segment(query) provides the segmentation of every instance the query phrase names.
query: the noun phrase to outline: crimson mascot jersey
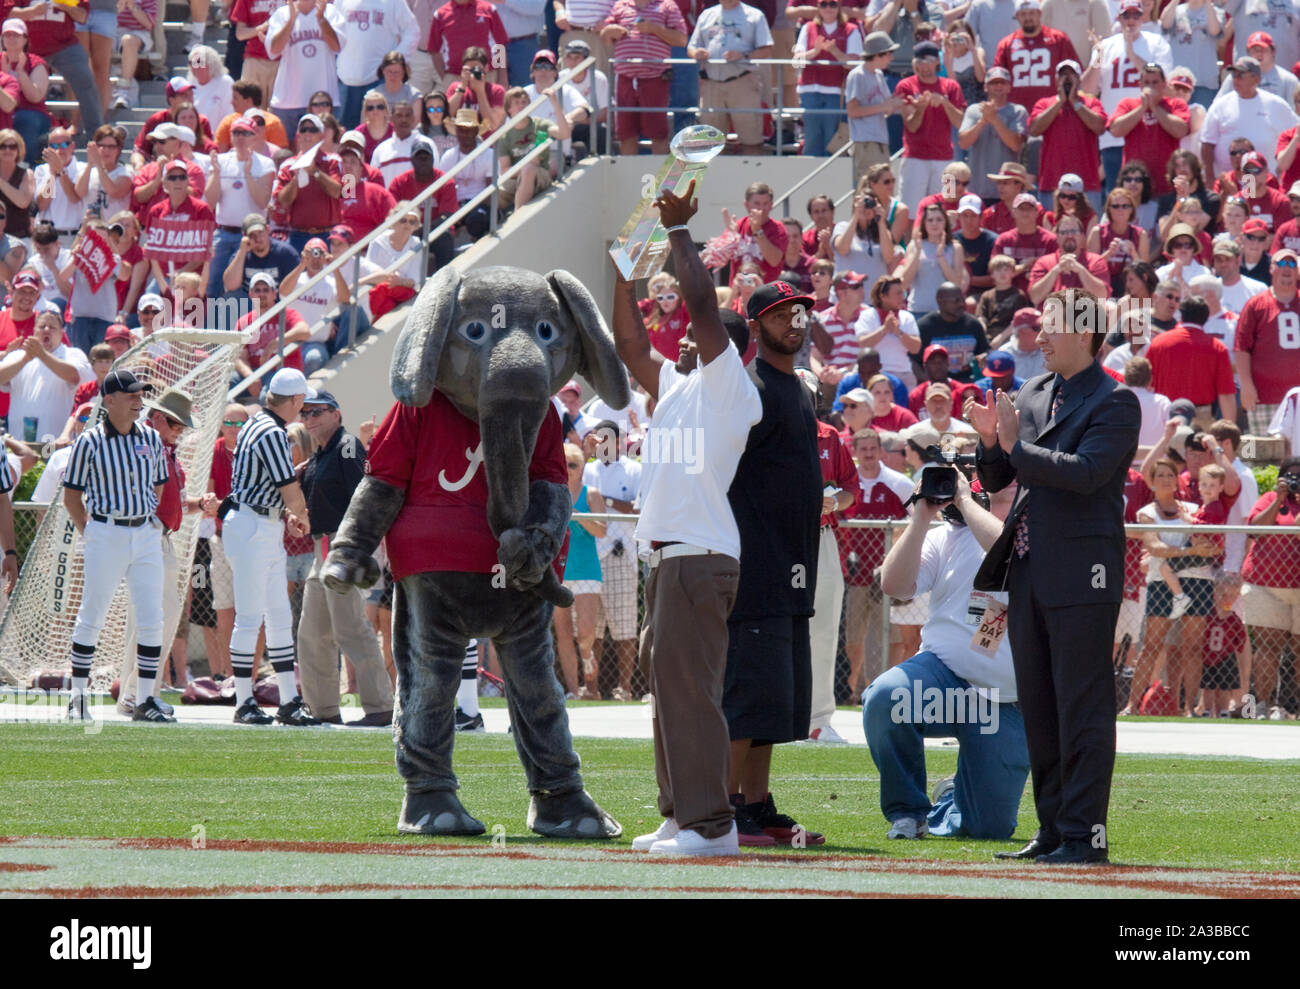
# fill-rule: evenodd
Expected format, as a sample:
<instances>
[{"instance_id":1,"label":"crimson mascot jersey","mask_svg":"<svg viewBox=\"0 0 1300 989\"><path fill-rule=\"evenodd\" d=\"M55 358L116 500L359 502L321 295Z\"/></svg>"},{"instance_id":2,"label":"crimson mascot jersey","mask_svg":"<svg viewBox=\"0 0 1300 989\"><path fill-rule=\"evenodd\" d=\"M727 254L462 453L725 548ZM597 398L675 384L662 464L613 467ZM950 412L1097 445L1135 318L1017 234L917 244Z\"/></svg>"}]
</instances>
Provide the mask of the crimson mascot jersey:
<instances>
[{"instance_id":1,"label":"crimson mascot jersey","mask_svg":"<svg viewBox=\"0 0 1300 989\"><path fill-rule=\"evenodd\" d=\"M404 503L385 539L394 580L423 572L444 571L491 573L498 562L498 542L490 530L487 517L488 490L479 425L459 412L449 400L436 390L429 404L419 409L396 402L379 426L367 452L367 475L406 491ZM544 480L568 486L561 422L553 404L548 402L547 416L541 426L529 468L529 482ZM568 543L567 538L552 566L561 577Z\"/></svg>"}]
</instances>

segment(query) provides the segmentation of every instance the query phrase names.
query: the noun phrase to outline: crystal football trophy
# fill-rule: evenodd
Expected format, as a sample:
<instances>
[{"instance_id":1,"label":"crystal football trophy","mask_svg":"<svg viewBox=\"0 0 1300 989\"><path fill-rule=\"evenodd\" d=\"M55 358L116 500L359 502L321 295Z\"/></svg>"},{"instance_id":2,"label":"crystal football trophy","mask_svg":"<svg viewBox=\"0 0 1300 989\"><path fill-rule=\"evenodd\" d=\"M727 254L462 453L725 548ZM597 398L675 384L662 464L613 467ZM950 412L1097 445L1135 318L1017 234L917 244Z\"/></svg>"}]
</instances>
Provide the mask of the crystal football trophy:
<instances>
[{"instance_id":1,"label":"crystal football trophy","mask_svg":"<svg viewBox=\"0 0 1300 989\"><path fill-rule=\"evenodd\" d=\"M660 191L665 190L681 195L694 179L697 193L708 163L722 151L726 142L726 135L714 126L696 125L682 129L672 140L669 153L655 178L654 191L644 196L618 235L609 252L624 279L634 281L650 278L662 269L669 252L668 237L653 203Z\"/></svg>"}]
</instances>

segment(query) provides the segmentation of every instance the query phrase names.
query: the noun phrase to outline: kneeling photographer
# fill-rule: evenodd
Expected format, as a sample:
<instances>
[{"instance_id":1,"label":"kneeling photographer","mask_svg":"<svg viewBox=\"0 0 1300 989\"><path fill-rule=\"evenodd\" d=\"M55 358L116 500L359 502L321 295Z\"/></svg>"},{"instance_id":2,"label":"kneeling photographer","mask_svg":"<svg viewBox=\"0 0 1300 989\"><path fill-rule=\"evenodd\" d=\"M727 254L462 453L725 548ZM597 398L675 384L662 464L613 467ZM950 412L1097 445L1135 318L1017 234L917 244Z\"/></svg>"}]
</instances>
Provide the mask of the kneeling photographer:
<instances>
[{"instance_id":1,"label":"kneeling photographer","mask_svg":"<svg viewBox=\"0 0 1300 989\"><path fill-rule=\"evenodd\" d=\"M992 496L972 492L966 473L973 469L973 457L959 457L931 445L920 452L928 462L918 479L911 521L882 564L883 593L903 599L930 591L929 615L922 629L920 652L875 680L864 698L864 726L873 760L880 773L881 810L890 823L889 838L920 838L928 834L1005 840L1013 835L1029 764L1023 721L1016 702L1016 687L1006 629L1006 593L974 592L973 581L985 555L999 535L1016 493L1014 484ZM927 798L924 737L956 737L960 745L956 777L940 782ZM941 515L944 525L930 529Z\"/></svg>"}]
</instances>

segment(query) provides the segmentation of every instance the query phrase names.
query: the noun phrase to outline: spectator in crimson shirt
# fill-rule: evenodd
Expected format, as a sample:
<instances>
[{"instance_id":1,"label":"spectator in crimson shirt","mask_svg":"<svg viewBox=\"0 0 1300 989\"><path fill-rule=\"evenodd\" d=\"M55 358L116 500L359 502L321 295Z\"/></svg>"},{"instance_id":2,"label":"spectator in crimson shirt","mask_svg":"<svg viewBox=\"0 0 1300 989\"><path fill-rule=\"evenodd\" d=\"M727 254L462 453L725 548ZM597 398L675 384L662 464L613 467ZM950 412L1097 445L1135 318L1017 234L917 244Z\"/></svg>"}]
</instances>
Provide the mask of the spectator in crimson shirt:
<instances>
[{"instance_id":1,"label":"spectator in crimson shirt","mask_svg":"<svg viewBox=\"0 0 1300 989\"><path fill-rule=\"evenodd\" d=\"M987 178L993 181L997 190L999 201L986 208L981 215L981 227L998 235L1014 228L1013 203L1019 196L1030 192L1032 185L1026 168L1018 162L1004 162L997 173L988 173ZM1042 226L1046 211L1039 203L1035 226Z\"/></svg>"},{"instance_id":2,"label":"spectator in crimson shirt","mask_svg":"<svg viewBox=\"0 0 1300 989\"><path fill-rule=\"evenodd\" d=\"M492 76L487 55L494 47L493 42L504 51L510 40L494 4L488 0L450 0L434 11L427 47L432 56L435 69L444 86L452 82L448 77L462 76L467 49L474 48L481 49L485 53L480 67L486 77ZM495 75L497 84L505 84L507 80L507 67L503 59Z\"/></svg>"},{"instance_id":3,"label":"spectator in crimson shirt","mask_svg":"<svg viewBox=\"0 0 1300 989\"><path fill-rule=\"evenodd\" d=\"M414 200L419 194L443 177L443 173L434 166L434 145L426 138L421 137L412 145L411 156L412 168L398 175L390 185L389 191L397 202ZM424 230L425 236L458 209L454 180L447 180L437 191L427 209L427 223ZM454 251L452 234L450 229L433 241L430 248L438 268L450 262ZM423 219L426 215L426 207L422 206L420 210Z\"/></svg>"},{"instance_id":4,"label":"spectator in crimson shirt","mask_svg":"<svg viewBox=\"0 0 1300 989\"><path fill-rule=\"evenodd\" d=\"M8 100L12 101L13 105L9 110L0 109L0 129L7 129L13 127L14 113L21 100L22 95L20 84L17 77L0 69L0 89Z\"/></svg>"},{"instance_id":5,"label":"spectator in crimson shirt","mask_svg":"<svg viewBox=\"0 0 1300 989\"><path fill-rule=\"evenodd\" d=\"M299 253L312 236L321 236L341 220L342 171L339 156L325 151L320 145L323 138L323 122L314 114L306 114L299 120L297 132L297 155L285 161L279 171L274 199L288 211L290 232L289 242ZM305 186L298 181L300 171L306 171L309 180ZM305 160L311 163L299 168L298 163Z\"/></svg>"},{"instance_id":6,"label":"spectator in crimson shirt","mask_svg":"<svg viewBox=\"0 0 1300 989\"><path fill-rule=\"evenodd\" d=\"M481 47L470 47L464 51L460 77L447 90L448 116L454 117L463 106L477 111L480 125L484 128L483 136L488 136L504 123L506 116L504 107L506 87L488 80L489 58L486 49Z\"/></svg>"},{"instance_id":7,"label":"spectator in crimson shirt","mask_svg":"<svg viewBox=\"0 0 1300 989\"><path fill-rule=\"evenodd\" d=\"M924 41L915 45L913 55L914 74L898 82L894 95L908 103L902 112L904 127L899 199L920 218L919 203L925 197L942 190L942 176L954 159L952 131L961 124L966 105L960 86L954 79L938 76L940 48L932 42Z\"/></svg>"},{"instance_id":8,"label":"spectator in crimson shirt","mask_svg":"<svg viewBox=\"0 0 1300 989\"><path fill-rule=\"evenodd\" d=\"M1300 605L1296 590L1300 585L1300 538L1288 535L1261 535L1253 538L1242 568L1242 579L1250 585L1249 602L1243 597L1243 619L1254 635L1254 658L1252 673L1260 708L1273 704L1282 653L1290 641L1295 648L1296 638L1289 632L1300 626ZM1281 464L1275 489L1262 495L1250 511L1247 524L1254 526L1300 526L1300 458L1292 457ZM1276 717L1279 721L1286 714L1278 707Z\"/></svg>"},{"instance_id":9,"label":"spectator in crimson shirt","mask_svg":"<svg viewBox=\"0 0 1300 989\"><path fill-rule=\"evenodd\" d=\"M172 115L176 107L182 104L193 104L194 87L192 83L184 77L176 76L168 81L165 91L167 107L152 114L145 122L138 134L134 146L144 160L151 160L162 150L156 146L154 131L162 125L172 121ZM213 135L211 124L206 116L199 114L199 127L205 140L199 140L197 135L195 144L205 144L212 141Z\"/></svg>"},{"instance_id":10,"label":"spectator in crimson shirt","mask_svg":"<svg viewBox=\"0 0 1300 989\"><path fill-rule=\"evenodd\" d=\"M942 384L948 389L952 405L951 415L960 418L965 394L969 386L950 378L949 352L943 345L931 344L925 348L922 365L926 375L926 379L917 384L908 394L908 409L918 417L925 406L929 388L935 384Z\"/></svg>"},{"instance_id":11,"label":"spectator in crimson shirt","mask_svg":"<svg viewBox=\"0 0 1300 989\"><path fill-rule=\"evenodd\" d=\"M1007 69L1012 79L1011 101L1031 111L1039 100L1052 97L1057 69L1062 61L1071 60L1077 67L1079 56L1068 36L1062 31L1042 25L1042 15L1039 0L1021 0L1016 5L1015 19L1021 28L1003 37L998 43L991 64Z\"/></svg>"},{"instance_id":12,"label":"spectator in crimson shirt","mask_svg":"<svg viewBox=\"0 0 1300 989\"><path fill-rule=\"evenodd\" d=\"M907 408L895 404L893 400L893 384L882 374L874 377L868 383L867 390L870 394L872 403L869 427L879 432L885 431L898 432L918 421L917 416Z\"/></svg>"},{"instance_id":13,"label":"spectator in crimson shirt","mask_svg":"<svg viewBox=\"0 0 1300 989\"><path fill-rule=\"evenodd\" d=\"M1269 423L1286 393L1300 378L1300 300L1297 296L1297 252L1285 249L1274 253L1271 264L1272 283L1270 289L1249 299L1239 315L1234 342L1235 357L1242 402L1248 413L1249 433L1267 436Z\"/></svg>"},{"instance_id":14,"label":"spectator in crimson shirt","mask_svg":"<svg viewBox=\"0 0 1300 989\"><path fill-rule=\"evenodd\" d=\"M1039 160L1038 179L1039 189L1045 192L1055 190L1062 175L1073 173L1083 177L1084 187L1095 212L1100 208L1100 182L1098 171L1100 160L1098 136L1106 127L1106 114L1099 99L1079 93L1079 65L1072 60L1065 60L1057 66L1057 89L1055 95L1039 99L1030 111L1029 135L1043 137Z\"/></svg>"},{"instance_id":15,"label":"spectator in crimson shirt","mask_svg":"<svg viewBox=\"0 0 1300 989\"><path fill-rule=\"evenodd\" d=\"M384 221L396 205L396 200L379 179L374 178L366 171L373 168L363 162L360 141L351 142L346 140L341 143L339 153L343 178L341 219L358 238L366 236Z\"/></svg>"},{"instance_id":16,"label":"spectator in crimson shirt","mask_svg":"<svg viewBox=\"0 0 1300 989\"><path fill-rule=\"evenodd\" d=\"M1277 171L1280 185L1284 188L1288 188L1300 179L1300 125L1283 130L1278 138L1276 150ZM1300 87L1297 87L1294 98L1294 105L1300 117ZM1300 68L1299 62L1296 68Z\"/></svg>"},{"instance_id":17,"label":"spectator in crimson shirt","mask_svg":"<svg viewBox=\"0 0 1300 989\"><path fill-rule=\"evenodd\" d=\"M215 215L207 203L192 193L191 177L185 161L176 157L162 166L164 192L167 198L151 206L142 225L145 241L149 243L150 231L154 228L176 222L206 221L215 228ZM152 278L158 286L170 286L173 275L188 272L200 272L204 284L207 285L209 258L192 260L166 273L158 259L150 258Z\"/></svg>"},{"instance_id":18,"label":"spectator in crimson shirt","mask_svg":"<svg viewBox=\"0 0 1300 989\"><path fill-rule=\"evenodd\" d=\"M1066 214L1056 224L1057 250L1042 256L1035 261L1029 275L1028 295L1035 306L1040 306L1049 293L1068 288L1082 288L1099 298L1107 298L1110 294L1109 268L1105 257L1085 251L1082 223L1076 216Z\"/></svg>"},{"instance_id":19,"label":"spectator in crimson shirt","mask_svg":"<svg viewBox=\"0 0 1300 989\"><path fill-rule=\"evenodd\" d=\"M273 90L280 62L270 59L266 46L270 16L280 4L280 0L235 0L228 17L236 29L236 39L245 42L242 79L256 83L261 89L264 100L269 100Z\"/></svg>"},{"instance_id":20,"label":"spectator in crimson shirt","mask_svg":"<svg viewBox=\"0 0 1300 989\"><path fill-rule=\"evenodd\" d=\"M1190 129L1190 109L1184 101L1167 95L1164 68L1152 61L1142 69L1140 98L1128 97L1120 100L1106 125L1111 135L1124 139L1122 162L1126 166L1130 160L1159 163L1167 162ZM1156 168L1152 175L1152 195L1159 196L1169 192L1171 188L1164 169Z\"/></svg>"},{"instance_id":21,"label":"spectator in crimson shirt","mask_svg":"<svg viewBox=\"0 0 1300 989\"><path fill-rule=\"evenodd\" d=\"M1262 220L1270 232L1274 232L1284 223L1290 220L1292 214L1286 194L1276 187L1275 179L1267 172L1267 164L1263 155L1253 149L1242 156L1240 165L1242 173L1239 188L1241 197L1246 201L1250 217ZM1230 177L1226 175L1220 178L1219 185L1226 188L1232 183Z\"/></svg>"},{"instance_id":22,"label":"spectator in crimson shirt","mask_svg":"<svg viewBox=\"0 0 1300 989\"><path fill-rule=\"evenodd\" d=\"M46 60L52 69L51 74L60 74L72 90L80 109L80 133L91 135L103 124L103 106L90 62L88 51L78 40L77 33L80 26L85 24L90 13L88 0L65 0L59 3L35 3L21 8L17 3L5 3L3 17L22 19L27 29L30 51Z\"/></svg>"},{"instance_id":23,"label":"spectator in crimson shirt","mask_svg":"<svg viewBox=\"0 0 1300 989\"><path fill-rule=\"evenodd\" d=\"M1029 273L1039 258L1056 250L1058 245L1057 236L1039 225L1041 206L1036 198L1028 193L1021 193L1013 200L1012 211L1015 226L997 237L993 251L993 255L1004 254L1016 261L1014 286L1027 294L1029 280Z\"/></svg>"},{"instance_id":24,"label":"spectator in crimson shirt","mask_svg":"<svg viewBox=\"0 0 1300 989\"><path fill-rule=\"evenodd\" d=\"M242 354L233 361L240 380L245 380L262 365L276 356L279 343L278 319L270 319L263 323L257 336L245 344ZM249 293L254 305L253 310L240 318L234 327L237 332L245 332L258 317L276 305L278 297L274 276L268 272L259 272L252 277ZM285 312L284 344L301 343L310 338L310 326L297 310L288 307ZM302 351L298 348L284 356L282 366L303 371ZM262 381L255 379L250 381L246 393L254 400L260 394Z\"/></svg>"},{"instance_id":25,"label":"spectator in crimson shirt","mask_svg":"<svg viewBox=\"0 0 1300 989\"><path fill-rule=\"evenodd\" d=\"M1272 244L1271 253L1275 253L1284 249L1300 252L1300 179L1290 185L1288 192L1288 205L1293 218L1277 226L1275 236Z\"/></svg>"},{"instance_id":26,"label":"spectator in crimson shirt","mask_svg":"<svg viewBox=\"0 0 1300 989\"><path fill-rule=\"evenodd\" d=\"M742 261L753 260L760 268L764 284L776 280L781 275L789 235L784 225L770 215L774 199L771 187L764 182L754 182L746 189L744 203L747 214L737 224L727 212L725 216L728 225L739 237L738 255L733 264L730 280L734 279L735 272Z\"/></svg>"},{"instance_id":27,"label":"spectator in crimson shirt","mask_svg":"<svg viewBox=\"0 0 1300 989\"><path fill-rule=\"evenodd\" d=\"M1179 308L1180 322L1173 329L1157 334L1147 347L1144 356L1151 364L1152 374L1151 389L1173 400L1184 398L1201 407L1207 407L1218 399L1223 419L1236 420L1235 386L1228 351L1222 342L1207 335L1203 328L1210 315L1209 305L1198 295L1188 295L1183 298Z\"/></svg>"}]
</instances>

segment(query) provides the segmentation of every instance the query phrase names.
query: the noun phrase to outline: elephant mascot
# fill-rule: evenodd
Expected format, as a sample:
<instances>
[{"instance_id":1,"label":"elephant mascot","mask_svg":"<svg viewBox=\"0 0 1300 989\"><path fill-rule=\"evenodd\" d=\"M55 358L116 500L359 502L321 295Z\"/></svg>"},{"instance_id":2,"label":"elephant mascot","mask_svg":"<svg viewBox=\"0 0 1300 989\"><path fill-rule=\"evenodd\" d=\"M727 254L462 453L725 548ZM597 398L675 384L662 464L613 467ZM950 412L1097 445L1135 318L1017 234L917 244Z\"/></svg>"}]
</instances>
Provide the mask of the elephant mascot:
<instances>
[{"instance_id":1,"label":"elephant mascot","mask_svg":"<svg viewBox=\"0 0 1300 989\"><path fill-rule=\"evenodd\" d=\"M462 807L452 766L455 698L465 649L471 637L493 641L502 665L514 738L531 796L527 826L544 837L613 839L622 829L584 790L559 682L553 673L552 611L574 600L560 580L571 512L561 422L550 398L575 372L584 376L609 405L622 409L630 400L627 380L608 330L589 291L565 270L542 275L519 268L488 267L463 275L447 265L424 286L398 342L391 367L391 387L397 399L371 441L365 475L330 546L323 581L336 590L373 584L380 574L372 555L384 537L394 576L393 649L399 679L395 723L396 766L406 785L398 831L434 835L477 835L486 829Z\"/></svg>"}]
</instances>

